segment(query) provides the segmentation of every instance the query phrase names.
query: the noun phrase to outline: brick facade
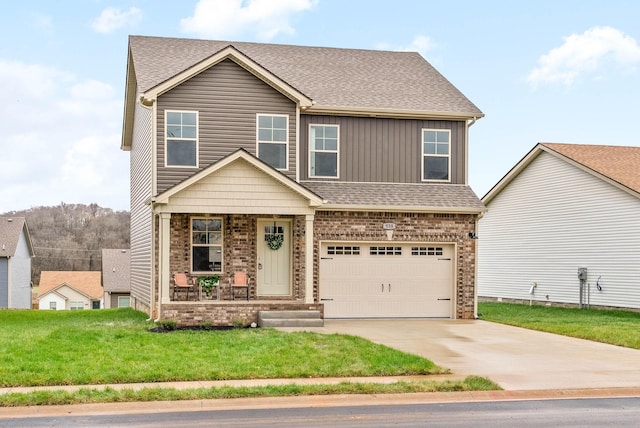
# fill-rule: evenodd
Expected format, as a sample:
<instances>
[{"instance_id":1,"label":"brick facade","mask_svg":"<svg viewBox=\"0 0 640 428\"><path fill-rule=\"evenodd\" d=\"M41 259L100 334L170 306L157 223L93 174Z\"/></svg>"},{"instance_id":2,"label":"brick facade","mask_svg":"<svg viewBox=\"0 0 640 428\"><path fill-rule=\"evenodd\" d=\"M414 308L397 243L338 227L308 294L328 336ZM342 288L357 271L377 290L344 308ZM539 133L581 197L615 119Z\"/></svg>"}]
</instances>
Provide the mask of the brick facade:
<instances>
[{"instance_id":1,"label":"brick facade","mask_svg":"<svg viewBox=\"0 0 640 428\"><path fill-rule=\"evenodd\" d=\"M230 325L234 322L250 323L257 321L258 310L281 309L314 309L322 311L323 305L319 303L319 278L320 242L328 241L384 242L388 239L382 223L395 223L393 242L455 243L457 249L455 282L455 317L459 319L472 319L475 315L475 240L469 238L469 232L475 232L476 214L405 213L373 212L348 212L318 211L315 216L314 227L313 300L316 304L305 304L305 216L282 217L291 219L291 238L292 261L291 272L292 294L288 296L267 297L256 295L257 253L257 241L260 237L257 228L257 220L263 216L251 215L219 215L223 220L224 239L223 272L221 276L221 302L185 302L166 304L162 306L162 319L171 319L185 325L208 323L215 325ZM190 214L172 214L170 224L170 272L190 272ZM230 290L228 286L230 274L235 271L246 271L252 279L249 302L231 301Z\"/></svg>"},{"instance_id":2,"label":"brick facade","mask_svg":"<svg viewBox=\"0 0 640 428\"><path fill-rule=\"evenodd\" d=\"M456 298L455 317L459 319L473 319L475 315L475 282L476 262L475 253L476 241L469 238L469 232L475 232L477 215L473 214L364 212L347 212L317 211L314 222L314 297L317 302L319 283L318 279L320 242L325 240L338 241L387 242L386 231L382 228L383 223L395 222L396 226L393 235L393 241L402 242L418 242L451 243L457 244L456 277Z\"/></svg>"}]
</instances>

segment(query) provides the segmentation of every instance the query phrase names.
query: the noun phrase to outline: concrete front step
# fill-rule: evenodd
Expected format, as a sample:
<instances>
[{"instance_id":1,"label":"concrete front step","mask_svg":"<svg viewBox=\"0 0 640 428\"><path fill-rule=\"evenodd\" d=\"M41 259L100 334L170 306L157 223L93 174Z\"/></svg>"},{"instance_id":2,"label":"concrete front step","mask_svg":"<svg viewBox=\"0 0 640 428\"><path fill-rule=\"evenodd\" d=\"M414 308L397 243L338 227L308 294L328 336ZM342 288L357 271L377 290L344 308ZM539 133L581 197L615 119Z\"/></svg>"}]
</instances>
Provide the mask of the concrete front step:
<instances>
[{"instance_id":1,"label":"concrete front step","mask_svg":"<svg viewBox=\"0 0 640 428\"><path fill-rule=\"evenodd\" d=\"M319 311L309 310L302 310L298 311L292 310L289 311L286 310L282 311L260 311L258 314L258 324L262 327L322 327L324 324L323 320Z\"/></svg>"}]
</instances>

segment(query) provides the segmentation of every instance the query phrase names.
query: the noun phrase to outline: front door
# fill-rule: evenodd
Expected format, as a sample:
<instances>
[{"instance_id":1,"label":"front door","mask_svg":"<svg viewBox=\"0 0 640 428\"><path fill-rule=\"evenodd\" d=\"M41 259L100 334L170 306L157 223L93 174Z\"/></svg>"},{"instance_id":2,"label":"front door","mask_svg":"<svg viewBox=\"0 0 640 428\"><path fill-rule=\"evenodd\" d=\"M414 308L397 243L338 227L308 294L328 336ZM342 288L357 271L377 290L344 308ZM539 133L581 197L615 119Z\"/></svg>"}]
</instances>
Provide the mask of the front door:
<instances>
[{"instance_id":1,"label":"front door","mask_svg":"<svg viewBox=\"0 0 640 428\"><path fill-rule=\"evenodd\" d=\"M257 229L258 256L257 291L258 296L285 296L291 294L290 280L291 272L290 266L291 254L291 224L290 220L274 220L263 219L258 220Z\"/></svg>"}]
</instances>

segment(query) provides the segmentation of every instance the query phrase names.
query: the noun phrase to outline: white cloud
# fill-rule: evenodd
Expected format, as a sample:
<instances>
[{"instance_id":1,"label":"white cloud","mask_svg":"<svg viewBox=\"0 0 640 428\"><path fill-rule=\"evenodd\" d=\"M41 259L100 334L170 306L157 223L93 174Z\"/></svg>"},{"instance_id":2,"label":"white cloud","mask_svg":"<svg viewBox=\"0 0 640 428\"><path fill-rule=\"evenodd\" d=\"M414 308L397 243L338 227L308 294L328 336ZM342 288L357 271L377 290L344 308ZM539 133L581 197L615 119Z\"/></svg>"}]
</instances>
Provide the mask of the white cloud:
<instances>
[{"instance_id":1,"label":"white cloud","mask_svg":"<svg viewBox=\"0 0 640 428\"><path fill-rule=\"evenodd\" d=\"M614 64L621 68L633 69L635 64L640 62L640 47L635 39L614 28L608 27L594 27L581 34L573 34L565 38L561 46L553 49L538 59L538 66L531 71L526 80L534 86L540 83L558 83L570 86L582 76L594 73L610 64Z\"/></svg>"},{"instance_id":2,"label":"white cloud","mask_svg":"<svg viewBox=\"0 0 640 428\"><path fill-rule=\"evenodd\" d=\"M290 22L291 15L311 9L317 4L317 0L199 0L192 16L181 20L181 28L183 32L195 34L202 37L218 39L230 39L237 38L245 33L252 33L262 40L269 40L281 33L292 35L295 31Z\"/></svg>"},{"instance_id":3,"label":"white cloud","mask_svg":"<svg viewBox=\"0 0 640 428\"><path fill-rule=\"evenodd\" d=\"M109 33L120 28L127 26L133 26L140 22L142 18L142 11L135 7L130 7L128 11L123 11L117 8L110 7L103 10L99 17L92 22L92 27L96 32L103 33Z\"/></svg>"},{"instance_id":4,"label":"white cloud","mask_svg":"<svg viewBox=\"0 0 640 428\"><path fill-rule=\"evenodd\" d=\"M129 167L128 154L118 149L122 112L122 103L111 86L103 82L89 79L83 80L72 74L50 67L0 59L0 116L4 125L2 145L12 149L4 151L0 163L0 213L42 205L56 205L63 201L71 203L97 203L102 206L118 209L128 209L128 189Z\"/></svg>"},{"instance_id":5,"label":"white cloud","mask_svg":"<svg viewBox=\"0 0 640 428\"><path fill-rule=\"evenodd\" d=\"M425 59L427 56L427 52L431 51L436 48L436 44L430 37L423 35L417 35L409 44L401 46L394 46L388 43L378 43L376 46L377 49L383 50L387 50L407 52L419 52Z\"/></svg>"}]
</instances>

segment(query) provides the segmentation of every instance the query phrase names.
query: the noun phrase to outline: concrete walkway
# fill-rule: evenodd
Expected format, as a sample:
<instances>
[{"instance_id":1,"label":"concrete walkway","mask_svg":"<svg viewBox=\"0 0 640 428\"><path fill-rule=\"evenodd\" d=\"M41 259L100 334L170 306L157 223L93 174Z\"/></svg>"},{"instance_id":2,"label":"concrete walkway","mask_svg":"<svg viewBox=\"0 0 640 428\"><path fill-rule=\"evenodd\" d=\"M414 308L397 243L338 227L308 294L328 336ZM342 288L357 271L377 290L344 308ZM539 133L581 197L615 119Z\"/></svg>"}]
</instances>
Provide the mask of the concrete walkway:
<instances>
[{"instance_id":1,"label":"concrete walkway","mask_svg":"<svg viewBox=\"0 0 640 428\"><path fill-rule=\"evenodd\" d=\"M439 365L451 369L457 376L477 375L489 378L507 390L532 390L640 387L640 350L626 348L477 320L327 320L324 327L307 330L322 333L338 333L356 335L387 346L426 357Z\"/></svg>"}]
</instances>

